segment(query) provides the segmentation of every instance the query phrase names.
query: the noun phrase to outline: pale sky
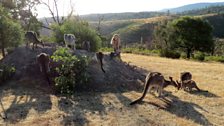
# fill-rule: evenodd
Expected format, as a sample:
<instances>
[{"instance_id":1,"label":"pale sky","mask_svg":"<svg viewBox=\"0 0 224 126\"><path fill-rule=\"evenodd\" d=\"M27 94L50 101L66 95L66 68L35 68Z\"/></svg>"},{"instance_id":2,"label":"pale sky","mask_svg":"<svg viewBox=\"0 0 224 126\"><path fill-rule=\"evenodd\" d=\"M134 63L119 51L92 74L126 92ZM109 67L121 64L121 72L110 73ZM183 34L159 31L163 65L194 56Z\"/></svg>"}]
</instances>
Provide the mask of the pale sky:
<instances>
[{"instance_id":1,"label":"pale sky","mask_svg":"<svg viewBox=\"0 0 224 126\"><path fill-rule=\"evenodd\" d=\"M153 11L161 10L164 9L177 7L185 5L194 3L207 2L224 2L224 0L64 0L58 0L59 14L59 15L63 15L66 16L71 8L71 6L74 8L75 14L83 15L84 14L103 13L111 13L130 12ZM49 12L47 8L43 6L39 6L37 7L38 17L46 17L50 16ZM52 0L49 0L52 6L53 5ZM42 0L47 2L48 0ZM70 1L73 3L71 4L70 5Z\"/></svg>"}]
</instances>

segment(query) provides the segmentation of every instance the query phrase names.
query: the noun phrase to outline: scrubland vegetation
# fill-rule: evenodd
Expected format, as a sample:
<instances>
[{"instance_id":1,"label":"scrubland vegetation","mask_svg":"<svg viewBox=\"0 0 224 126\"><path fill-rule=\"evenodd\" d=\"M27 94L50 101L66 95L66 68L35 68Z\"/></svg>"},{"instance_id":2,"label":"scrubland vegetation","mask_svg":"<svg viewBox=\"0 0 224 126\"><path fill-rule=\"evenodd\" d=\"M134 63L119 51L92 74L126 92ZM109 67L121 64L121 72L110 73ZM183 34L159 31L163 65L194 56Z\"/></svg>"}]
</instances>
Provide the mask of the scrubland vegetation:
<instances>
[{"instance_id":1,"label":"scrubland vegetation","mask_svg":"<svg viewBox=\"0 0 224 126\"><path fill-rule=\"evenodd\" d=\"M51 19L37 20L37 13L30 11L40 4L44 4L51 10L50 5L41 1L35 0L0 1L0 8L0 76L1 108L0 125L105 125L208 125L223 125L224 88L223 89L224 63L224 38L223 23L224 21L223 6L204 8L206 9L188 11L183 13L175 14L167 12L144 12L135 14L131 13L115 14L106 14L102 17L96 17L96 15L89 15L89 17L82 18L72 13L65 17L61 17L53 13ZM171 75L175 80L179 80L181 72L188 71L192 73L193 79L202 90L208 90L205 92L186 92L182 90L178 91L172 87L165 88L165 98L158 98L148 93L143 102L134 106L128 105L134 100L141 96L144 85L145 75L150 72L160 72L164 75L166 79ZM44 41L44 47L38 46L33 50L25 46L27 41L24 37L24 31L34 31L38 34L35 37ZM111 47L110 40L113 34L119 34L121 38L121 59L117 58L112 58L109 53L114 51ZM41 72L36 60L36 56L41 53L46 53L50 55L50 72L45 74ZM64 48L64 34L74 34L76 38L76 46L77 50L71 50L68 48ZM104 52L103 65L106 73L101 71L98 59L95 54L99 51ZM90 52L82 49L82 45L83 41L89 41L91 46ZM44 29L50 30L49 34L44 34L40 32ZM48 74L52 85L47 83L45 75L48 76ZM55 91L53 94L51 90Z\"/></svg>"}]
</instances>

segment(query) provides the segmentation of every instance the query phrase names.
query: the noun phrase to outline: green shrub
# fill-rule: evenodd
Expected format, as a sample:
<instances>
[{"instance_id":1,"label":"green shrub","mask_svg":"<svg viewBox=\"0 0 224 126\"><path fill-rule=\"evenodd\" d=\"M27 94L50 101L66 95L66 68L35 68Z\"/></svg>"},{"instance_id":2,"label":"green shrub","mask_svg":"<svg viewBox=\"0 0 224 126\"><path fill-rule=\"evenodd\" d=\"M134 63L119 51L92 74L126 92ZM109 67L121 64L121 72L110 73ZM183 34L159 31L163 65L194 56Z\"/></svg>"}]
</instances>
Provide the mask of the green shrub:
<instances>
[{"instance_id":1,"label":"green shrub","mask_svg":"<svg viewBox=\"0 0 224 126\"><path fill-rule=\"evenodd\" d=\"M224 63L224 56L206 56L205 59L205 61L213 61L220 62Z\"/></svg>"},{"instance_id":2,"label":"green shrub","mask_svg":"<svg viewBox=\"0 0 224 126\"><path fill-rule=\"evenodd\" d=\"M205 57L205 54L202 52L195 52L193 58L193 59L201 61L204 61Z\"/></svg>"},{"instance_id":3,"label":"green shrub","mask_svg":"<svg viewBox=\"0 0 224 126\"><path fill-rule=\"evenodd\" d=\"M16 71L15 67L10 66L6 65L0 64L0 83L4 82L8 80L14 75Z\"/></svg>"},{"instance_id":4,"label":"green shrub","mask_svg":"<svg viewBox=\"0 0 224 126\"><path fill-rule=\"evenodd\" d=\"M57 66L55 70L59 75L59 76L55 78L55 83L56 91L61 93L62 94L73 94L74 92L74 90L77 85L81 85L87 83L89 78L86 70L88 63L88 57L84 56L79 57L75 56L74 56L70 53L69 53L68 49L64 48L58 48L60 49L56 50L52 56L53 61L58 62L61 64L58 68Z\"/></svg>"},{"instance_id":5,"label":"green shrub","mask_svg":"<svg viewBox=\"0 0 224 126\"><path fill-rule=\"evenodd\" d=\"M12 52L16 49L14 47L10 47L6 49L8 50L7 51L8 55L12 53L14 53Z\"/></svg>"},{"instance_id":6,"label":"green shrub","mask_svg":"<svg viewBox=\"0 0 224 126\"><path fill-rule=\"evenodd\" d=\"M153 49L151 52L154 54L159 54L160 52L160 50Z\"/></svg>"},{"instance_id":7,"label":"green shrub","mask_svg":"<svg viewBox=\"0 0 224 126\"><path fill-rule=\"evenodd\" d=\"M90 41L91 48L89 49L92 51L98 51L102 45L102 41L101 38L95 30L89 26L87 22L82 21L75 19L68 19L60 26L56 24L54 24L51 26L53 30L54 41L58 42L59 43L64 41L63 36L65 34L74 34L76 38L76 48L81 48L82 42L85 41Z\"/></svg>"},{"instance_id":8,"label":"green shrub","mask_svg":"<svg viewBox=\"0 0 224 126\"><path fill-rule=\"evenodd\" d=\"M100 48L99 52L100 51L105 52L113 52L114 51L113 48L103 47L105 48Z\"/></svg>"},{"instance_id":9,"label":"green shrub","mask_svg":"<svg viewBox=\"0 0 224 126\"><path fill-rule=\"evenodd\" d=\"M187 54L185 53L181 53L181 58L183 59L187 59Z\"/></svg>"},{"instance_id":10,"label":"green shrub","mask_svg":"<svg viewBox=\"0 0 224 126\"><path fill-rule=\"evenodd\" d=\"M166 49L162 49L160 52L160 56L163 57L171 58L175 59L179 59L180 57L180 53L175 51Z\"/></svg>"}]
</instances>

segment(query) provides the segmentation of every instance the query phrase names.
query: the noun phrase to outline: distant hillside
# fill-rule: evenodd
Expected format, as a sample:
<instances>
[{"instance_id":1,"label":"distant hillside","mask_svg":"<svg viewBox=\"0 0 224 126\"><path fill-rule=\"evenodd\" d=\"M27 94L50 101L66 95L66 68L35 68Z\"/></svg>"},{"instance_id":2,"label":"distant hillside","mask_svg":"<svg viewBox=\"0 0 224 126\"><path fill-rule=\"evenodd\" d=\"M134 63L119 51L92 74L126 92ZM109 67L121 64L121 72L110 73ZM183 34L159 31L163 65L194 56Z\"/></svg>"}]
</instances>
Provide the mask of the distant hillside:
<instances>
[{"instance_id":1,"label":"distant hillside","mask_svg":"<svg viewBox=\"0 0 224 126\"><path fill-rule=\"evenodd\" d=\"M185 11L179 14L182 15L199 15L212 14L216 13L219 14L224 13L224 5L219 6L221 5L217 6L212 6L201 9L186 11Z\"/></svg>"},{"instance_id":2,"label":"distant hillside","mask_svg":"<svg viewBox=\"0 0 224 126\"><path fill-rule=\"evenodd\" d=\"M98 14L94 14L84 15L80 15L80 18L84 20L91 21L98 21L100 16L101 19L102 17L104 21L120 20L136 19L139 19L148 18L160 16L166 14L162 12L127 12L125 13L114 13Z\"/></svg>"},{"instance_id":3,"label":"distant hillside","mask_svg":"<svg viewBox=\"0 0 224 126\"><path fill-rule=\"evenodd\" d=\"M159 16L161 17L156 17L144 19L126 20L107 21L103 21L101 24L101 34L105 36L109 39L112 35L113 34L117 33L120 34L121 40L124 43L122 44L127 44L139 42L143 39L143 43L150 43L152 39L152 35L154 30L154 26L156 26L158 22L160 22L164 20L168 20L177 18L179 16ZM207 14L203 15L200 15L200 17L209 21L213 28L214 29L213 32L214 37L218 37L223 38L224 36L224 14ZM97 24L96 22L89 22L92 27L94 28L98 25Z\"/></svg>"},{"instance_id":4,"label":"distant hillside","mask_svg":"<svg viewBox=\"0 0 224 126\"><path fill-rule=\"evenodd\" d=\"M171 13L169 16L167 12L150 12L128 13L120 13L98 14L94 14L77 16L80 18L89 22L90 26L94 28L95 30L98 25L98 22L99 18L103 18L102 22L101 20L100 30L100 34L106 37L107 39L106 43L107 42L109 42L111 37L114 33L116 33L120 34L122 42L127 44L132 43L140 42L141 40L146 43L150 43L152 36L153 31L158 22L165 20L177 18L177 17L182 16L188 15L195 16L199 16L209 21L213 27L214 28L214 32L213 32L215 37L224 37L224 2L220 2L222 3L202 3L189 5L178 8L184 10L186 10L184 12L176 14ZM42 29L41 31L41 35L49 36L52 31L46 30L47 29ZM41 19L39 20L43 22L43 24L47 25L46 21L45 19ZM48 17L47 22L51 23L53 19L49 18ZM190 10L186 12L187 9L185 8L190 8ZM195 10L191 10L196 7L198 8ZM214 6L217 5L219 6ZM207 8L202 8L205 7ZM171 11L172 12L172 8Z\"/></svg>"},{"instance_id":5,"label":"distant hillside","mask_svg":"<svg viewBox=\"0 0 224 126\"><path fill-rule=\"evenodd\" d=\"M161 12L165 12L169 10L170 13L181 13L185 11L195 10L202 9L208 7L215 6L219 6L224 5L224 2L216 2L214 3L200 3L185 5L180 7L167 9L162 10Z\"/></svg>"}]
</instances>

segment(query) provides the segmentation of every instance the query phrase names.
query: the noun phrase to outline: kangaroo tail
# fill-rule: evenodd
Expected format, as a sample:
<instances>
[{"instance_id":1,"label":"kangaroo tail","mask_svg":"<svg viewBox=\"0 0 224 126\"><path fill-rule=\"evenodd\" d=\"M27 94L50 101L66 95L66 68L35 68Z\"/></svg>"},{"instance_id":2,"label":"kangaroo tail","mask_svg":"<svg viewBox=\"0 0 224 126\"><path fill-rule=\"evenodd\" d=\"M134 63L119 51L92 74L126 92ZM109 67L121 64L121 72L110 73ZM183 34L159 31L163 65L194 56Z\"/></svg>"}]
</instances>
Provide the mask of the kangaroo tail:
<instances>
[{"instance_id":1,"label":"kangaroo tail","mask_svg":"<svg viewBox=\"0 0 224 126\"><path fill-rule=\"evenodd\" d=\"M101 70L105 73L106 73L103 67L103 64L102 59L100 60Z\"/></svg>"},{"instance_id":2,"label":"kangaroo tail","mask_svg":"<svg viewBox=\"0 0 224 126\"><path fill-rule=\"evenodd\" d=\"M133 105L142 101L145 97L147 93L148 89L150 85L149 86L150 75L147 75L145 82L145 85L142 96L138 99L130 103L130 105Z\"/></svg>"},{"instance_id":3,"label":"kangaroo tail","mask_svg":"<svg viewBox=\"0 0 224 126\"><path fill-rule=\"evenodd\" d=\"M42 64L43 68L44 75L49 85L50 86L51 86L51 82L46 68L45 64Z\"/></svg>"}]
</instances>

